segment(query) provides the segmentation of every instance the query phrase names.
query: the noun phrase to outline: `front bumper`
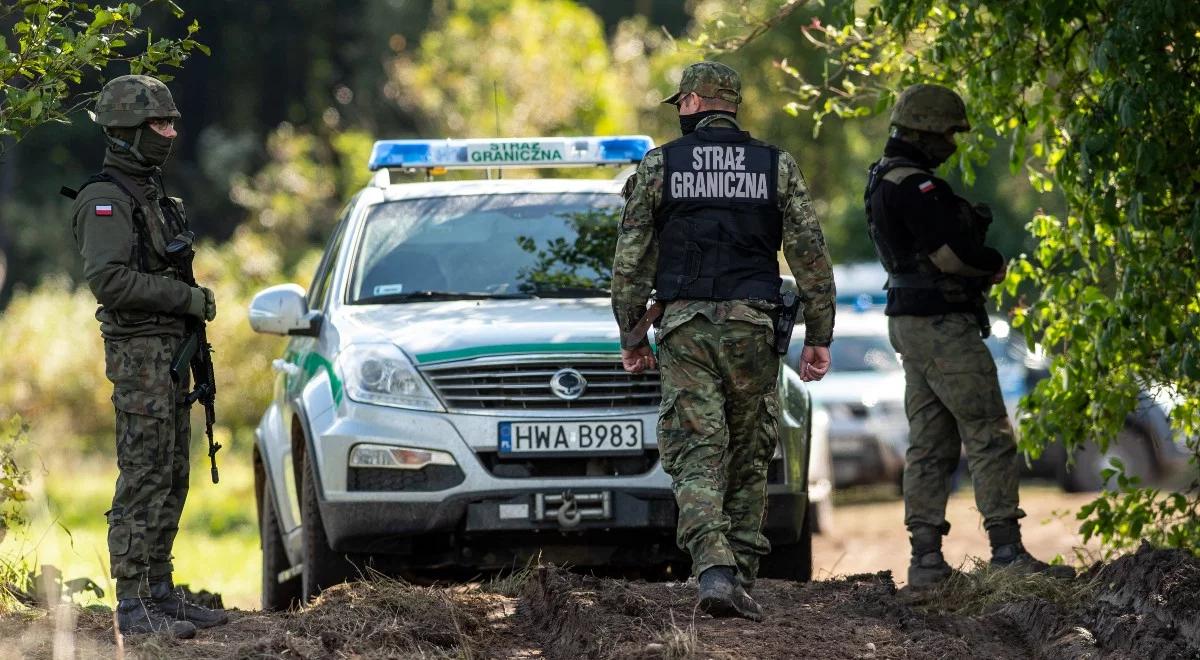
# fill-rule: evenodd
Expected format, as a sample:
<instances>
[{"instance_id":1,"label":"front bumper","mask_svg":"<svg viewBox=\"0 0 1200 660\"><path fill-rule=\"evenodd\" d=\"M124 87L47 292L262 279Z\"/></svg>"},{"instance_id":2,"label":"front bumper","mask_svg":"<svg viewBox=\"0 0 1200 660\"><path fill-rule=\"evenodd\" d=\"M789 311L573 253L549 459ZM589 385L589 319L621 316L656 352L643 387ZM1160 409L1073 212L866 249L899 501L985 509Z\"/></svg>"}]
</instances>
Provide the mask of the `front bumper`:
<instances>
[{"instance_id":1,"label":"front bumper","mask_svg":"<svg viewBox=\"0 0 1200 660\"><path fill-rule=\"evenodd\" d=\"M677 558L674 540L677 512L669 479L656 459L641 473L616 475L512 478L497 476L483 458L497 449L497 422L525 417L404 411L345 402L310 421L309 452L317 460L319 507L329 543L338 552L408 555L440 565L511 565L512 555L495 549L511 546L518 552L522 541L542 549L559 545L638 545L648 548L662 547L657 557ZM346 464L351 447L361 443L416 447L451 453L463 475L449 488L400 492L354 490ZM798 538L808 503L806 484L774 483L768 489L769 507L763 530L774 543L792 543ZM657 456L656 410L637 409L589 415L588 419L641 419L646 433L645 449ZM603 499L606 515L586 516L566 526L556 516L564 494L597 500L583 506L598 509ZM567 555L566 560L580 563L583 559Z\"/></svg>"},{"instance_id":2,"label":"front bumper","mask_svg":"<svg viewBox=\"0 0 1200 660\"><path fill-rule=\"evenodd\" d=\"M833 478L835 487L844 487L892 481L898 478L903 469L904 463L903 455L897 447L877 434L865 429L841 429L836 433L831 430L829 440L833 469Z\"/></svg>"},{"instance_id":3,"label":"front bumper","mask_svg":"<svg viewBox=\"0 0 1200 660\"><path fill-rule=\"evenodd\" d=\"M331 546L340 552L413 557L426 567L452 566L491 568L509 566L536 551L547 553L546 559L584 564L588 558L577 553L566 557L555 552L584 547L592 548L591 558L599 564L619 565L683 559L674 544L677 510L671 491L619 489L605 490L576 487L572 495L607 495L610 515L601 519L584 519L568 527L554 517L557 507L548 507L539 520L538 499L561 497L561 492L541 492L526 488L454 495L439 502L409 503L322 502L322 517ZM807 492L792 492L782 485L770 487L763 532L774 545L797 542L808 505ZM626 556L627 563L615 556L619 549L633 550L636 545L640 552Z\"/></svg>"}]
</instances>

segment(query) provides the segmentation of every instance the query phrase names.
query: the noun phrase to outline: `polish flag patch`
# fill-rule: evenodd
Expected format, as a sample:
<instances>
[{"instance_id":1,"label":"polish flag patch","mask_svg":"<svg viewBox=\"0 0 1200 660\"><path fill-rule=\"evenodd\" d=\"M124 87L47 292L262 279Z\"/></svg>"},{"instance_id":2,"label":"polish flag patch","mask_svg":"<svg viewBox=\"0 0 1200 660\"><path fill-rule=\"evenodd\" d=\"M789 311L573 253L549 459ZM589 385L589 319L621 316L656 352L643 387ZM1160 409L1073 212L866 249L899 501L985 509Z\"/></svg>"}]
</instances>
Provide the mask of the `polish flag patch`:
<instances>
[{"instance_id":1,"label":"polish flag patch","mask_svg":"<svg viewBox=\"0 0 1200 660\"><path fill-rule=\"evenodd\" d=\"M113 209L112 205L106 205L95 205L95 215L100 216L113 216Z\"/></svg>"},{"instance_id":2,"label":"polish flag patch","mask_svg":"<svg viewBox=\"0 0 1200 660\"><path fill-rule=\"evenodd\" d=\"M920 192L925 193L931 192L935 187L935 183L931 180L927 180L919 185Z\"/></svg>"}]
</instances>

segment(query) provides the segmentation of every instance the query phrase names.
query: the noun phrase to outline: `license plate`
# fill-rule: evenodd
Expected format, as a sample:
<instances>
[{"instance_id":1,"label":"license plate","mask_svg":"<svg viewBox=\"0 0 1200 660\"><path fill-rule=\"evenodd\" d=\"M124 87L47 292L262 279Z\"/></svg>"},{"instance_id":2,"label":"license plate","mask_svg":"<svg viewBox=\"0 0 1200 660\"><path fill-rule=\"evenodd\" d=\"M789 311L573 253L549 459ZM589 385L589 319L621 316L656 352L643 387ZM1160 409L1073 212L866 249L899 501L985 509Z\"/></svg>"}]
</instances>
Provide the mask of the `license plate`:
<instances>
[{"instance_id":1,"label":"license plate","mask_svg":"<svg viewBox=\"0 0 1200 660\"><path fill-rule=\"evenodd\" d=\"M637 453L643 448L643 424L641 420L606 420L596 421L499 422L499 451L501 455L556 454L592 454Z\"/></svg>"}]
</instances>

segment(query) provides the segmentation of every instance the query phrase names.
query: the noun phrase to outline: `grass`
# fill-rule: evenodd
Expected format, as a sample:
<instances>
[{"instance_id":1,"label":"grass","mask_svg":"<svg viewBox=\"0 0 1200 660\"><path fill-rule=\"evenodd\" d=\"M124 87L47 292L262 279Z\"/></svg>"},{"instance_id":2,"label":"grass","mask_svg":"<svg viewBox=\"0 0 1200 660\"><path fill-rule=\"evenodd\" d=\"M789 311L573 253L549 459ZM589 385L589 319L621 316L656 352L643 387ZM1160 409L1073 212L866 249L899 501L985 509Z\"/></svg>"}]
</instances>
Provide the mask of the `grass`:
<instances>
[{"instance_id":1,"label":"grass","mask_svg":"<svg viewBox=\"0 0 1200 660\"><path fill-rule=\"evenodd\" d=\"M1063 607L1072 608L1092 597L1097 587L1096 582L1081 577L1069 580L1058 579L1041 574L1023 574L1018 571L994 567L982 560L973 560L975 565L965 572L953 576L938 586L922 590L920 600L924 608L958 615L973 616L988 613L1004 605L1034 599L1050 602Z\"/></svg>"},{"instance_id":2,"label":"grass","mask_svg":"<svg viewBox=\"0 0 1200 660\"><path fill-rule=\"evenodd\" d=\"M109 510L117 471L113 456L57 456L45 457L34 465L28 529L24 534L11 534L0 545L0 556L33 568L46 564L59 567L65 580L88 576L105 590L105 598L80 597L81 604L115 605L114 585L108 573L107 525L104 513ZM194 591L203 589L222 594L226 606L246 609L259 607L260 564L252 469L244 453L221 452L221 484L210 484L207 456L199 452L193 457L190 490L174 549L176 583L189 585ZM196 450L202 451L202 443L195 444Z\"/></svg>"}]
</instances>

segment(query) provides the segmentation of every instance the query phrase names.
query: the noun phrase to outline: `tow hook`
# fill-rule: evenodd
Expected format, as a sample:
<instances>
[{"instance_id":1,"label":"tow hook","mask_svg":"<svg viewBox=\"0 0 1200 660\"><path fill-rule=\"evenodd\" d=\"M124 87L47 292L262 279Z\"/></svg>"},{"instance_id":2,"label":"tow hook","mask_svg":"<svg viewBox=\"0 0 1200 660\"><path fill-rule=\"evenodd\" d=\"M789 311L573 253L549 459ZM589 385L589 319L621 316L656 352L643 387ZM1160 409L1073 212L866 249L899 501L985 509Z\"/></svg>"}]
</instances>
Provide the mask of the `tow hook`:
<instances>
[{"instance_id":1,"label":"tow hook","mask_svg":"<svg viewBox=\"0 0 1200 660\"><path fill-rule=\"evenodd\" d=\"M570 489L556 493L535 493L533 521L555 522L564 530L574 529L582 522L587 521L591 522L613 520L613 501L610 491L576 493Z\"/></svg>"},{"instance_id":2,"label":"tow hook","mask_svg":"<svg viewBox=\"0 0 1200 660\"><path fill-rule=\"evenodd\" d=\"M562 503L557 512L556 517L559 524L564 528L572 528L578 525L582 519L582 515L579 510L573 493L569 489L561 494Z\"/></svg>"}]
</instances>

